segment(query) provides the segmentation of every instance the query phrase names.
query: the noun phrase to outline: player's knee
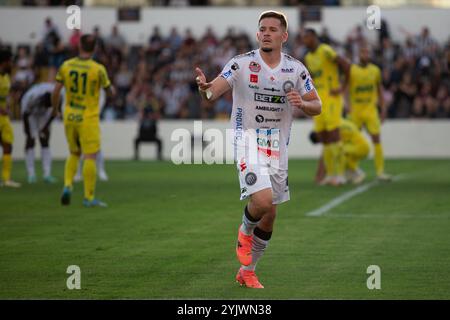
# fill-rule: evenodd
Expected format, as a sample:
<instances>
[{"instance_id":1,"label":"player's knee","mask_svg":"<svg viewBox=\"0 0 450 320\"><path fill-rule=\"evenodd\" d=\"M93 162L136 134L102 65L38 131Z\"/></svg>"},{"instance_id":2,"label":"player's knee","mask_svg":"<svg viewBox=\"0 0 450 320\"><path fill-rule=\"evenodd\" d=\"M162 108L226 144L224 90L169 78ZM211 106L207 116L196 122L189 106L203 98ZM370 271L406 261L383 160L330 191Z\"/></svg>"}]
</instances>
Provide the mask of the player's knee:
<instances>
[{"instance_id":1,"label":"player's knee","mask_svg":"<svg viewBox=\"0 0 450 320\"><path fill-rule=\"evenodd\" d=\"M372 141L375 145L376 144L380 143L380 138L379 134L374 134L376 135L371 135Z\"/></svg>"},{"instance_id":2,"label":"player's knee","mask_svg":"<svg viewBox=\"0 0 450 320\"><path fill-rule=\"evenodd\" d=\"M40 138L40 143L43 148L48 148L49 146L49 138L47 137L43 138Z\"/></svg>"},{"instance_id":3,"label":"player's knee","mask_svg":"<svg viewBox=\"0 0 450 320\"><path fill-rule=\"evenodd\" d=\"M25 148L27 149L31 149L34 148L35 144L35 140L31 138L27 138L26 140L26 144Z\"/></svg>"},{"instance_id":4,"label":"player's knee","mask_svg":"<svg viewBox=\"0 0 450 320\"><path fill-rule=\"evenodd\" d=\"M84 154L84 158L87 159L96 159L97 153L93 153L89 154Z\"/></svg>"},{"instance_id":5,"label":"player's knee","mask_svg":"<svg viewBox=\"0 0 450 320\"><path fill-rule=\"evenodd\" d=\"M265 213L264 218L266 221L268 223L272 225L273 225L274 222L276 217L276 210L275 210L273 205L271 205L271 208Z\"/></svg>"},{"instance_id":6,"label":"player's knee","mask_svg":"<svg viewBox=\"0 0 450 320\"><path fill-rule=\"evenodd\" d=\"M3 154L11 154L12 152L12 144L7 143L3 143Z\"/></svg>"},{"instance_id":7,"label":"player's knee","mask_svg":"<svg viewBox=\"0 0 450 320\"><path fill-rule=\"evenodd\" d=\"M271 212L273 206L272 203L272 197L259 197L251 200L251 210L257 214L259 216L265 215Z\"/></svg>"},{"instance_id":8,"label":"player's knee","mask_svg":"<svg viewBox=\"0 0 450 320\"><path fill-rule=\"evenodd\" d=\"M331 131L330 130L329 138L329 142L332 143L339 142L340 140L340 133L339 128L337 128L335 129Z\"/></svg>"}]
</instances>

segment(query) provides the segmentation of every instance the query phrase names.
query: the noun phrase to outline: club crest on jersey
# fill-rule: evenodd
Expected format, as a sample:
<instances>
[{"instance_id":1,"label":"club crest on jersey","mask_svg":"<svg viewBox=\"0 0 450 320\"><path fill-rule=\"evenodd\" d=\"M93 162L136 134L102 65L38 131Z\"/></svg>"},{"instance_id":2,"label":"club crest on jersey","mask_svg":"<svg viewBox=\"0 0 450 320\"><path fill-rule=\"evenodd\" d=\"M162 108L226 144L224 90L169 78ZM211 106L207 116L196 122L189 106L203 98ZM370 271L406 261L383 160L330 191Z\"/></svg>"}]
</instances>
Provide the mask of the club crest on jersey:
<instances>
[{"instance_id":1,"label":"club crest on jersey","mask_svg":"<svg viewBox=\"0 0 450 320\"><path fill-rule=\"evenodd\" d=\"M232 64L234 65L231 66L231 69L235 71L239 69L239 66L236 62Z\"/></svg>"},{"instance_id":2,"label":"club crest on jersey","mask_svg":"<svg viewBox=\"0 0 450 320\"><path fill-rule=\"evenodd\" d=\"M294 87L294 83L292 81L288 80L283 83L283 91L286 93L290 92Z\"/></svg>"},{"instance_id":3,"label":"club crest on jersey","mask_svg":"<svg viewBox=\"0 0 450 320\"><path fill-rule=\"evenodd\" d=\"M261 70L261 66L257 62L253 61L249 63L249 69L253 72L257 73Z\"/></svg>"},{"instance_id":4,"label":"club crest on jersey","mask_svg":"<svg viewBox=\"0 0 450 320\"><path fill-rule=\"evenodd\" d=\"M258 83L258 75L254 74L250 74L250 82L254 83Z\"/></svg>"},{"instance_id":5,"label":"club crest on jersey","mask_svg":"<svg viewBox=\"0 0 450 320\"><path fill-rule=\"evenodd\" d=\"M302 71L301 75L300 75L303 80L305 80L307 75L306 76L306 72L304 71Z\"/></svg>"}]
</instances>

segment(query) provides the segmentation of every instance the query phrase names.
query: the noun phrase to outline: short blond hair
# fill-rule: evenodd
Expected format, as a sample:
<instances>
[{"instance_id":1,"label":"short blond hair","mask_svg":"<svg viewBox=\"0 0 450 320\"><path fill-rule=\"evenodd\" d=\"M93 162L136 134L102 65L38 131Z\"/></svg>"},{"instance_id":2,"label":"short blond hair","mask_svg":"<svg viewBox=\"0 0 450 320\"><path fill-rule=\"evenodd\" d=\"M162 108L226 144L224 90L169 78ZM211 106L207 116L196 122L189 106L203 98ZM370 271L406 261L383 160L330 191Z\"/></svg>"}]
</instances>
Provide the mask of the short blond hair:
<instances>
[{"instance_id":1,"label":"short blond hair","mask_svg":"<svg viewBox=\"0 0 450 320\"><path fill-rule=\"evenodd\" d=\"M262 19L267 18L275 18L279 20L281 24L287 32L288 27L288 23L287 18L285 14L281 12L272 10L268 10L270 11L265 11L261 13L260 18L259 16L258 24L260 23Z\"/></svg>"}]
</instances>

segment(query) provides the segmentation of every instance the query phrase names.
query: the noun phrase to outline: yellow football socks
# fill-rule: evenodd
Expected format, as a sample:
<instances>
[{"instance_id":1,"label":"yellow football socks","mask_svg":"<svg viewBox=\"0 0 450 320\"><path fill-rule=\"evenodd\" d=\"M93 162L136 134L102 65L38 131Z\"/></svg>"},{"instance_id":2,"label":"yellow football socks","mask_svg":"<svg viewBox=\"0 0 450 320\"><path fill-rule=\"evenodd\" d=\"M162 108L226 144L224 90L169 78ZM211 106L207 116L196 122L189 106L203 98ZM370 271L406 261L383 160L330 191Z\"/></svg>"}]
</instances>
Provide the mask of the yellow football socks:
<instances>
[{"instance_id":1,"label":"yellow football socks","mask_svg":"<svg viewBox=\"0 0 450 320\"><path fill-rule=\"evenodd\" d=\"M2 165L2 180L5 181L9 181L11 177L12 163L12 158L11 154L4 154L2 160L3 164Z\"/></svg>"},{"instance_id":2,"label":"yellow football socks","mask_svg":"<svg viewBox=\"0 0 450 320\"><path fill-rule=\"evenodd\" d=\"M96 176L96 160L94 159L88 158L84 160L83 168L84 190L84 198L90 201L94 199L95 194Z\"/></svg>"},{"instance_id":3,"label":"yellow football socks","mask_svg":"<svg viewBox=\"0 0 450 320\"><path fill-rule=\"evenodd\" d=\"M73 154L70 154L66 161L65 165L64 180L64 185L65 187L69 187L71 188L73 183L73 179L76 173L78 165L79 158L80 157Z\"/></svg>"},{"instance_id":4,"label":"yellow football socks","mask_svg":"<svg viewBox=\"0 0 450 320\"><path fill-rule=\"evenodd\" d=\"M335 142L334 147L335 161L336 175L338 176L342 176L344 175L345 167L345 156L343 148L343 144L342 141L340 141L336 143Z\"/></svg>"},{"instance_id":5,"label":"yellow football socks","mask_svg":"<svg viewBox=\"0 0 450 320\"><path fill-rule=\"evenodd\" d=\"M381 143L377 143L375 144L374 145L374 159L375 167L377 175L382 175L380 174L384 173L384 160L383 149Z\"/></svg>"},{"instance_id":6,"label":"yellow football socks","mask_svg":"<svg viewBox=\"0 0 450 320\"><path fill-rule=\"evenodd\" d=\"M356 170L358 166L357 158L353 156L347 156L346 159L346 164L347 168L348 168L353 171L357 171Z\"/></svg>"},{"instance_id":7,"label":"yellow football socks","mask_svg":"<svg viewBox=\"0 0 450 320\"><path fill-rule=\"evenodd\" d=\"M326 175L327 176L333 176L334 174L334 165L333 152L331 144L324 144L323 151L323 158L325 167Z\"/></svg>"},{"instance_id":8,"label":"yellow football socks","mask_svg":"<svg viewBox=\"0 0 450 320\"><path fill-rule=\"evenodd\" d=\"M332 176L343 175L344 171L344 162L342 146L341 142L334 143L324 144L324 160L326 171L327 176Z\"/></svg>"}]
</instances>

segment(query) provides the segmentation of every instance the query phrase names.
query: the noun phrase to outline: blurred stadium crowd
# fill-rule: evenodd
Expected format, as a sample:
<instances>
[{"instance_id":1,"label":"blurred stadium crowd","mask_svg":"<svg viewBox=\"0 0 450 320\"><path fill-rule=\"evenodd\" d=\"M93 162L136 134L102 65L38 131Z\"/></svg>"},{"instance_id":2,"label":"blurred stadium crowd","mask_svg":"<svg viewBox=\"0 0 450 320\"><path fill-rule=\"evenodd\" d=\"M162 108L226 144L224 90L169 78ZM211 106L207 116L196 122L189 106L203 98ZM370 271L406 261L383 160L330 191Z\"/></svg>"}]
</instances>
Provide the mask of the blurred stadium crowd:
<instances>
[{"instance_id":1,"label":"blurred stadium crowd","mask_svg":"<svg viewBox=\"0 0 450 320\"><path fill-rule=\"evenodd\" d=\"M200 99L194 79L194 66L202 66L209 80L215 77L229 59L238 54L247 52L255 47L253 35L237 33L231 27L224 37L217 37L212 28L208 28L203 35L194 35L189 29L181 31L174 26L168 35L163 33L155 26L146 44L130 45L115 24L107 36L97 27L83 32L92 32L98 37L98 47L94 58L104 64L119 93L113 100L108 100L101 116L102 120L137 119L143 110L152 110L158 117L177 119L228 119L232 104L231 94L227 94L214 104ZM410 34L405 30L405 43L396 43L391 39L387 22L383 21L377 42L372 44L373 61L381 67L389 118L450 118L450 39L445 43L438 43L425 26L420 34ZM36 46L22 45L12 49L14 56L14 66L12 78L12 97L11 106L13 119L20 119L20 100L24 92L34 83L53 79L57 69L65 59L75 56L81 31L75 30L69 39L63 39L57 26L48 17L44 23L41 40ZM319 33L322 41L331 45L355 64L358 58L358 47L367 40L362 26L356 26L348 34L347 39L333 39L325 28ZM302 29L290 33L290 39L284 51L303 61L306 49L302 42Z\"/></svg>"}]
</instances>

